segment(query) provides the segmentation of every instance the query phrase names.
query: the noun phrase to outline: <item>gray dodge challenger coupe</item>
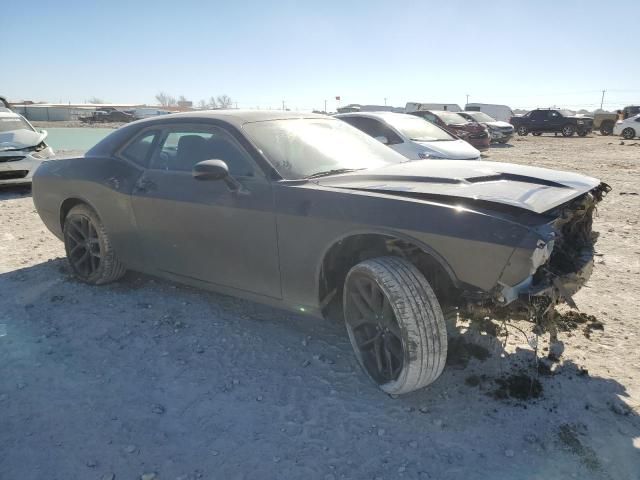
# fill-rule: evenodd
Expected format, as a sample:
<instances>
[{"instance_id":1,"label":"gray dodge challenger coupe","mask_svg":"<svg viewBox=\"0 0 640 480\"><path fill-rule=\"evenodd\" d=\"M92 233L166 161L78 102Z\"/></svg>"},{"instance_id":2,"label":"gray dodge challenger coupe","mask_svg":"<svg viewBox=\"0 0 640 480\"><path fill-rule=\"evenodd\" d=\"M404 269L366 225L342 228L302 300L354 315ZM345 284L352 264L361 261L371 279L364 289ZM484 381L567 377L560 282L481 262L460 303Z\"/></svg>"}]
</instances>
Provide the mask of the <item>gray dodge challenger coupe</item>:
<instances>
[{"instance_id":1,"label":"gray dodge challenger coupe","mask_svg":"<svg viewBox=\"0 0 640 480\"><path fill-rule=\"evenodd\" d=\"M90 284L106 284L133 270L317 316L343 318L358 361L371 379L389 394L403 394L431 384L442 372L448 352L445 313L455 308L510 312L530 319L572 296L591 275L596 234L591 229L595 206L610 189L599 180L573 173L484 161L409 160L341 120L320 115L232 110L169 115L135 122L116 130L80 158L45 161L33 178L33 199L44 224L64 242L70 266L77 277Z\"/></svg>"}]
</instances>

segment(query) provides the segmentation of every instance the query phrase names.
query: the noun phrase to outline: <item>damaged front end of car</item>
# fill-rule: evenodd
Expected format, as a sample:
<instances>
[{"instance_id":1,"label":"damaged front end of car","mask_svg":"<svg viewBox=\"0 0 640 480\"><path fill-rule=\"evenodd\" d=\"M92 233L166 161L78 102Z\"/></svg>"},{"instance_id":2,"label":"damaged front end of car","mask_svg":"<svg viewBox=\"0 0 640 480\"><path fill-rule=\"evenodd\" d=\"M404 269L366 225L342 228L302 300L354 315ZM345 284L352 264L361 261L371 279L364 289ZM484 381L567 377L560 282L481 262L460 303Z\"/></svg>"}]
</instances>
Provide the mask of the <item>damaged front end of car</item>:
<instances>
[{"instance_id":1,"label":"damaged front end of car","mask_svg":"<svg viewBox=\"0 0 640 480\"><path fill-rule=\"evenodd\" d=\"M553 218L549 222L535 229L535 235L526 239L522 246L515 249L496 287L492 292L489 301L469 301L465 309L470 315L486 315L508 319L526 319L540 324L546 315L552 313L557 304L566 303L573 308L577 308L572 296L583 287L590 277L593 270L595 246L599 233L592 230L593 218L596 213L598 204L612 188L605 183L601 183L595 188L545 214Z\"/></svg>"}]
</instances>

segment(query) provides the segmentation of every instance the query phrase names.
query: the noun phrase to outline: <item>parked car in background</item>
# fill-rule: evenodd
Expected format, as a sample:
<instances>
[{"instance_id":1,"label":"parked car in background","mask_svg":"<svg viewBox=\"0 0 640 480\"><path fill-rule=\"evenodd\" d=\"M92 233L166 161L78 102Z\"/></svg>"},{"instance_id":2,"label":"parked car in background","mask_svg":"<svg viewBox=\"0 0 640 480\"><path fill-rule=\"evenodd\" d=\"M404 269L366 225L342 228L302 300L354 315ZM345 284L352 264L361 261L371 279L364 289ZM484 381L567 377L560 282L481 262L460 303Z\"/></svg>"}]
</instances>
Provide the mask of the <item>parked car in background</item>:
<instances>
[{"instance_id":1,"label":"parked car in background","mask_svg":"<svg viewBox=\"0 0 640 480\"><path fill-rule=\"evenodd\" d=\"M418 110L411 113L411 114L422 118L446 130L450 133L466 141L478 150L483 151L488 149L490 145L490 136L487 128L479 123L470 121L463 117L457 113L447 111L429 110Z\"/></svg>"},{"instance_id":2,"label":"parked car in background","mask_svg":"<svg viewBox=\"0 0 640 480\"><path fill-rule=\"evenodd\" d=\"M640 113L640 106L626 106L621 111L622 115L622 119L620 119L618 113L601 112L595 113L593 127L594 130L599 130L601 134L605 136L610 135L614 132L614 126L618 120L623 120L636 115Z\"/></svg>"},{"instance_id":3,"label":"parked car in background","mask_svg":"<svg viewBox=\"0 0 640 480\"><path fill-rule=\"evenodd\" d=\"M425 120L415 116L406 114L386 112L368 112L366 113L351 113L339 114L335 116L373 137L402 155L412 160L425 159L433 159L476 160L480 159L480 152L465 141L453 136L443 129Z\"/></svg>"},{"instance_id":4,"label":"parked car in background","mask_svg":"<svg viewBox=\"0 0 640 480\"><path fill-rule=\"evenodd\" d=\"M153 117L161 115L171 114L172 112L167 110L155 108L148 108L144 107L142 108L136 108L132 110L128 111L128 113L131 113L136 119L140 119Z\"/></svg>"},{"instance_id":5,"label":"parked car in background","mask_svg":"<svg viewBox=\"0 0 640 480\"><path fill-rule=\"evenodd\" d=\"M0 185L14 184L26 184L31 183L34 172L41 163L54 155L53 151L45 142L47 131L37 131L24 117L3 107L0 111Z\"/></svg>"},{"instance_id":6,"label":"parked car in background","mask_svg":"<svg viewBox=\"0 0 640 480\"><path fill-rule=\"evenodd\" d=\"M613 132L614 135L622 135L626 139L632 139L637 136L640 136L640 114L631 117L617 121L614 127Z\"/></svg>"},{"instance_id":7,"label":"parked car in background","mask_svg":"<svg viewBox=\"0 0 640 480\"><path fill-rule=\"evenodd\" d=\"M563 136L568 137L572 136L577 132L579 136L583 137L592 131L593 123L593 118L577 115L567 110L549 109L535 109L521 116L515 116L510 119L510 123L514 126L519 136L525 136L529 133L536 135L540 135L543 133L562 133Z\"/></svg>"},{"instance_id":8,"label":"parked car in background","mask_svg":"<svg viewBox=\"0 0 640 480\"><path fill-rule=\"evenodd\" d=\"M458 114L471 121L474 121L483 125L489 130L490 136L490 141L502 144L506 144L511 138L514 132L514 127L509 123L497 120L483 112L475 111L458 112Z\"/></svg>"},{"instance_id":9,"label":"parked car in background","mask_svg":"<svg viewBox=\"0 0 640 480\"><path fill-rule=\"evenodd\" d=\"M388 394L405 394L434 382L441 374L447 359L447 329L443 312L464 308L481 308L483 312L502 311L511 318L532 319L571 297L591 276L596 235L592 233L592 213L610 187L596 179L573 173L498 162L408 160L340 119L319 115L285 112L227 110L178 114L135 122L116 130L82 156L43 163L34 176L33 201L44 225L63 241L70 269L79 280L95 285L113 282L130 269L311 315L343 320L358 362L372 381Z\"/></svg>"},{"instance_id":10,"label":"parked car in background","mask_svg":"<svg viewBox=\"0 0 640 480\"><path fill-rule=\"evenodd\" d=\"M405 113L411 113L415 111L422 110L443 110L447 111L458 112L462 110L458 104L448 103L432 103L424 102L426 103L416 102L407 102L405 108Z\"/></svg>"},{"instance_id":11,"label":"parked car in background","mask_svg":"<svg viewBox=\"0 0 640 480\"><path fill-rule=\"evenodd\" d=\"M100 109L93 112L87 116L78 118L80 121L86 123L127 123L135 120L134 116L130 113L114 109L104 110Z\"/></svg>"},{"instance_id":12,"label":"parked car in background","mask_svg":"<svg viewBox=\"0 0 640 480\"><path fill-rule=\"evenodd\" d=\"M465 107L465 111L472 112L482 112L492 117L498 121L508 122L510 118L514 116L514 113L511 108L506 105L493 104L473 103L468 103Z\"/></svg>"}]
</instances>

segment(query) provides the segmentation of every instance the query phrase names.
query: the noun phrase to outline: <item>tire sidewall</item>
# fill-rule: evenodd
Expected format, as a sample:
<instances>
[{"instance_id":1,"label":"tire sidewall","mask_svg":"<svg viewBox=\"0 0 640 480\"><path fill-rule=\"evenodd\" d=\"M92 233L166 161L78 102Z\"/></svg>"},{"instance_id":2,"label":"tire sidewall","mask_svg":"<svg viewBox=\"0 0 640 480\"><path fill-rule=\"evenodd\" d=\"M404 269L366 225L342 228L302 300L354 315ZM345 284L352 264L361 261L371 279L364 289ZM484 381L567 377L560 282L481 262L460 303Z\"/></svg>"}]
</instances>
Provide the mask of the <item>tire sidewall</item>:
<instances>
[{"instance_id":1,"label":"tire sidewall","mask_svg":"<svg viewBox=\"0 0 640 480\"><path fill-rule=\"evenodd\" d=\"M395 381L382 384L378 383L371 375L364 364L360 351L354 348L354 352L359 363L363 370L372 382L376 384L384 391L392 394L398 390L398 386L404 384L406 381L408 373L408 367L411 357L409 347L408 336L405 325L401 322L398 322L402 338L401 338L403 354L403 368ZM346 306L347 298L350 291L349 284L354 276L362 275L374 281L389 301L395 316L399 317L396 301L382 282L379 281L377 275L364 265L360 264L350 270L345 280L345 286L343 294L343 305ZM348 335L352 345L356 345L356 340L351 329L347 328ZM345 321L347 312L345 307Z\"/></svg>"},{"instance_id":2,"label":"tire sidewall","mask_svg":"<svg viewBox=\"0 0 640 480\"><path fill-rule=\"evenodd\" d=\"M568 125L563 126L561 132L563 136L568 137L573 136L575 132L575 128L570 124L566 124Z\"/></svg>"},{"instance_id":3,"label":"tire sidewall","mask_svg":"<svg viewBox=\"0 0 640 480\"><path fill-rule=\"evenodd\" d=\"M633 128L629 127L627 127L622 131L622 135L625 139L629 140L633 139L636 135L636 134Z\"/></svg>"},{"instance_id":4,"label":"tire sidewall","mask_svg":"<svg viewBox=\"0 0 640 480\"><path fill-rule=\"evenodd\" d=\"M528 128L524 126L520 126L519 128L518 126L517 132L519 136L525 136L529 133Z\"/></svg>"}]
</instances>

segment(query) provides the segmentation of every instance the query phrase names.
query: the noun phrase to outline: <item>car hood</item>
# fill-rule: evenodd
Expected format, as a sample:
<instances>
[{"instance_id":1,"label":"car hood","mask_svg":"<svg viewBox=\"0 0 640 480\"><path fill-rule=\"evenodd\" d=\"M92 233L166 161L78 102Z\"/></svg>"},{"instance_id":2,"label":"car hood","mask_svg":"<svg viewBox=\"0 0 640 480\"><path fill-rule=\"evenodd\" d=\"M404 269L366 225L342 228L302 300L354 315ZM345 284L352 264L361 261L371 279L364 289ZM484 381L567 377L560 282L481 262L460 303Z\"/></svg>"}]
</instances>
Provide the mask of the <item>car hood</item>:
<instances>
[{"instance_id":1,"label":"car hood","mask_svg":"<svg viewBox=\"0 0 640 480\"><path fill-rule=\"evenodd\" d=\"M421 160L397 164L319 179L317 183L323 186L375 192L408 197L450 202L457 199L487 202L515 207L537 213L543 213L597 187L601 183L598 179L568 172L504 163L481 161L441 160L436 162L428 160Z\"/></svg>"},{"instance_id":2,"label":"car hood","mask_svg":"<svg viewBox=\"0 0 640 480\"><path fill-rule=\"evenodd\" d=\"M35 146L42 142L47 136L46 132L38 132L25 129L10 131L0 133L0 151L22 150L23 149Z\"/></svg>"},{"instance_id":3,"label":"car hood","mask_svg":"<svg viewBox=\"0 0 640 480\"><path fill-rule=\"evenodd\" d=\"M481 156L479 151L463 140L457 139L458 140L446 141L415 141L413 142L426 150L429 153L449 159L458 160L463 160L476 159Z\"/></svg>"}]
</instances>

